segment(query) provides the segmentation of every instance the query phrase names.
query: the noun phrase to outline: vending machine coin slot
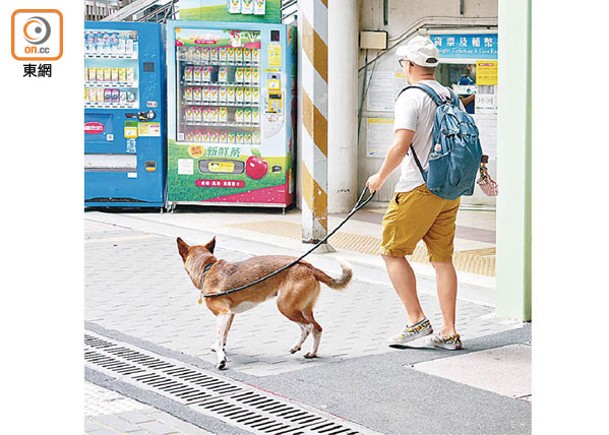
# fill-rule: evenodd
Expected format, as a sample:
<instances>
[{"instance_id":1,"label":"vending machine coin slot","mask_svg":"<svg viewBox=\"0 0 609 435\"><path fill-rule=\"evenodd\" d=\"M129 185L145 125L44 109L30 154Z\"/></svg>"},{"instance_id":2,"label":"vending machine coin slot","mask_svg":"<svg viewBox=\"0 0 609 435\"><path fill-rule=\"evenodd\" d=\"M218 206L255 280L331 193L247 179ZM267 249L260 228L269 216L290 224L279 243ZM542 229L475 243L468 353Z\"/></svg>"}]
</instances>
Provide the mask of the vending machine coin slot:
<instances>
[{"instance_id":1,"label":"vending machine coin slot","mask_svg":"<svg viewBox=\"0 0 609 435\"><path fill-rule=\"evenodd\" d=\"M138 112L137 117L140 121L150 121L156 118L156 113L152 110L148 110L150 111Z\"/></svg>"}]
</instances>

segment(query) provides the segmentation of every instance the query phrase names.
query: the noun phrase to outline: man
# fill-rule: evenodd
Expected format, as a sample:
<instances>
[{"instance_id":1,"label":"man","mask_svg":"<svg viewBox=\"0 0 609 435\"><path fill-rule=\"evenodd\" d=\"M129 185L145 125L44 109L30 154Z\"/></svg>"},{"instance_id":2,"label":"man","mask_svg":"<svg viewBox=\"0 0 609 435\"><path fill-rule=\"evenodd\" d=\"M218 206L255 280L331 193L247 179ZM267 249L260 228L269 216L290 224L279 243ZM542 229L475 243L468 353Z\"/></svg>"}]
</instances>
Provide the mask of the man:
<instances>
[{"instance_id":1,"label":"man","mask_svg":"<svg viewBox=\"0 0 609 435\"><path fill-rule=\"evenodd\" d=\"M476 83L476 65L471 64L467 66L466 73L461 76L457 84L463 86L474 86ZM475 114L475 94L471 94L467 95L461 95L460 98L464 106L467 113L471 114Z\"/></svg>"},{"instance_id":2,"label":"man","mask_svg":"<svg viewBox=\"0 0 609 435\"><path fill-rule=\"evenodd\" d=\"M444 199L430 192L409 148L414 148L423 168L427 168L432 139L434 117L437 106L425 92L419 89L409 89L401 93L395 104L394 138L379 171L368 179L366 186L373 192L379 190L394 169L401 165L401 175L395 187L395 194L383 218L381 252L391 281L407 312L408 323L402 332L390 339L389 346L402 347L407 343L432 333L433 329L422 308L417 294L415 274L405 256L412 254L418 242L422 239L426 244L430 261L436 272L438 296L443 318L443 325L438 334L427 342L432 346L450 350L460 349L462 344L455 327L457 280L452 258L456 216L460 201ZM398 48L397 54L408 84L423 83L432 87L441 98L450 98L449 91L435 80L435 68L439 62L439 52L430 40L418 35L405 46Z\"/></svg>"}]
</instances>

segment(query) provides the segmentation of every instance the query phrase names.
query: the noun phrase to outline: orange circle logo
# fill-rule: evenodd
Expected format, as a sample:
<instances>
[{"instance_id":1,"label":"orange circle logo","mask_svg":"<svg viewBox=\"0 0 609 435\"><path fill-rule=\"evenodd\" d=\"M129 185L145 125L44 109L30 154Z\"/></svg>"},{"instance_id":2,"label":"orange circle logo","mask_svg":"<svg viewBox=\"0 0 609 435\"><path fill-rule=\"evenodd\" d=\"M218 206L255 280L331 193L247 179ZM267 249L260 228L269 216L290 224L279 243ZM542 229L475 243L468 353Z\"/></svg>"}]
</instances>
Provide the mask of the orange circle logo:
<instances>
[{"instance_id":1,"label":"orange circle logo","mask_svg":"<svg viewBox=\"0 0 609 435\"><path fill-rule=\"evenodd\" d=\"M190 145L188 149L188 153L192 158L197 159L201 157L205 154L205 150L203 146L199 145Z\"/></svg>"},{"instance_id":2,"label":"orange circle logo","mask_svg":"<svg viewBox=\"0 0 609 435\"><path fill-rule=\"evenodd\" d=\"M28 42L31 44L38 45L42 44L48 40L51 35L51 28L49 22L45 19L39 16L35 16L28 19L25 23L23 27L23 33L26 40Z\"/></svg>"}]
</instances>

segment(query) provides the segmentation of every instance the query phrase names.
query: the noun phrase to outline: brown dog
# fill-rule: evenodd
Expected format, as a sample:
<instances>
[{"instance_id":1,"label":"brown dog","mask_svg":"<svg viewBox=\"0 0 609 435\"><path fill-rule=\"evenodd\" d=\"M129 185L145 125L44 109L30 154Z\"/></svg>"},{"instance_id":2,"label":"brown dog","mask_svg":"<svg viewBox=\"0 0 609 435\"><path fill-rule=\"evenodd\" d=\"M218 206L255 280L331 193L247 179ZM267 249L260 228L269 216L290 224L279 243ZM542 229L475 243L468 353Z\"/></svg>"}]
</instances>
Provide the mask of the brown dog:
<instances>
[{"instance_id":1,"label":"brown dog","mask_svg":"<svg viewBox=\"0 0 609 435\"><path fill-rule=\"evenodd\" d=\"M311 332L314 340L312 351L306 354L304 358L312 358L316 356L323 328L314 319L313 310L320 291L320 281L331 288L338 290L345 288L352 278L352 270L349 265L341 263L343 273L339 279L334 279L305 261L299 263L276 275L251 287L231 294L205 299L206 305L217 318L217 338L211 349L217 353L219 370L225 368L227 361L225 351L227 336L235 314L245 311L273 297L277 297L277 307L282 314L301 327L301 336L290 350L290 354L298 351ZM178 251L183 260L184 266L194 286L205 294L213 294L246 285L273 272L297 259L287 256L256 256L243 261L232 263L217 259L214 255L215 237L205 245L190 246L181 239L177 238Z\"/></svg>"}]
</instances>

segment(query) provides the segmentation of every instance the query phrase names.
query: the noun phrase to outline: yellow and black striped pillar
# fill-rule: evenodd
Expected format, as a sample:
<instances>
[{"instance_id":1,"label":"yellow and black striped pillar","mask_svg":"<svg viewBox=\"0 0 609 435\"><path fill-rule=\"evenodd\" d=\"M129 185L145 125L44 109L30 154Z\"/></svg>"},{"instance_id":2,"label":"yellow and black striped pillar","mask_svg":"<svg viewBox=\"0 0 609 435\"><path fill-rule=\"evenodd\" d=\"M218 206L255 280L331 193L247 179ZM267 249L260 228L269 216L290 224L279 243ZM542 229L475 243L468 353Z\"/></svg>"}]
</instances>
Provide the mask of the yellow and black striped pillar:
<instances>
[{"instance_id":1,"label":"yellow and black striped pillar","mask_svg":"<svg viewBox=\"0 0 609 435\"><path fill-rule=\"evenodd\" d=\"M298 0L298 22L300 41L299 71L301 86L299 100L301 116L301 154L302 158L300 167L301 179L303 243L316 243L327 235L327 202L328 108L328 0Z\"/></svg>"}]
</instances>

